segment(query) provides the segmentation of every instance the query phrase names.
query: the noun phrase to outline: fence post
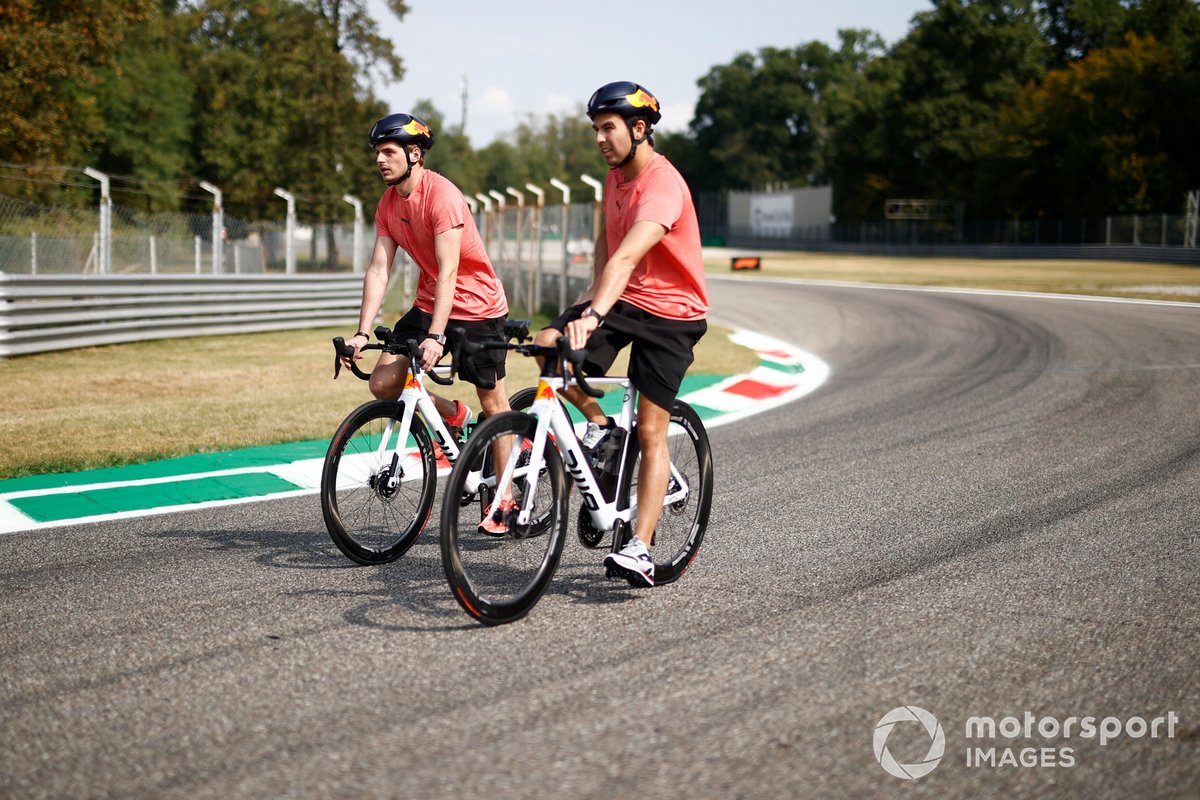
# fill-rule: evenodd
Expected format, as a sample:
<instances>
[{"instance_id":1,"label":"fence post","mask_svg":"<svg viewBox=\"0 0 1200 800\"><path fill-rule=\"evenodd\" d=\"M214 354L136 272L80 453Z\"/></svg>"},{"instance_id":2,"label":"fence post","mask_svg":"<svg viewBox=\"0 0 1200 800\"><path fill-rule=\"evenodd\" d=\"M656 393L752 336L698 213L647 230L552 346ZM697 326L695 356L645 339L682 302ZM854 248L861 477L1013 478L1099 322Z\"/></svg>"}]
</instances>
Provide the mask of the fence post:
<instances>
[{"instance_id":1,"label":"fence post","mask_svg":"<svg viewBox=\"0 0 1200 800\"><path fill-rule=\"evenodd\" d=\"M212 194L214 198L214 202L212 218L212 272L219 275L222 271L223 227L222 191L217 187L206 181L200 181L199 185L204 190Z\"/></svg>"},{"instance_id":2,"label":"fence post","mask_svg":"<svg viewBox=\"0 0 1200 800\"><path fill-rule=\"evenodd\" d=\"M196 274L201 274L201 237L197 234L194 238L194 270Z\"/></svg>"},{"instance_id":3,"label":"fence post","mask_svg":"<svg viewBox=\"0 0 1200 800\"><path fill-rule=\"evenodd\" d=\"M504 212L506 205L506 198L496 190L488 190L487 194L493 199L497 206L496 218L497 220L497 236L499 243L499 249L498 260L503 261L505 257L505 244L506 244L504 231L505 223L505 216Z\"/></svg>"},{"instance_id":4,"label":"fence post","mask_svg":"<svg viewBox=\"0 0 1200 800\"><path fill-rule=\"evenodd\" d=\"M543 233L544 191L531 183L526 183L526 189L533 193L537 199L536 206L536 236L534 242L536 256L532 259L533 277L532 281L534 302L534 307L530 313L536 313L542 305L542 294L541 277L543 262Z\"/></svg>"},{"instance_id":5,"label":"fence post","mask_svg":"<svg viewBox=\"0 0 1200 800\"><path fill-rule=\"evenodd\" d=\"M506 192L517 200L517 218L515 238L516 242L516 274L518 281L521 277L523 262L523 250L522 243L524 226L528 221L525 216L524 209L524 194L513 187L506 187ZM533 302L532 293L533 284L532 273L530 273L525 307L528 313L532 315Z\"/></svg>"},{"instance_id":6,"label":"fence post","mask_svg":"<svg viewBox=\"0 0 1200 800\"><path fill-rule=\"evenodd\" d=\"M150 269L151 274L157 274L157 264L156 241L155 236L151 235L149 239Z\"/></svg>"},{"instance_id":7,"label":"fence post","mask_svg":"<svg viewBox=\"0 0 1200 800\"><path fill-rule=\"evenodd\" d=\"M563 256L562 269L559 297L559 312L567 307L567 288L570 260L568 245L569 230L570 188L563 182L555 178L550 178L550 184L561 192L563 197L561 220L561 232Z\"/></svg>"},{"instance_id":8,"label":"fence post","mask_svg":"<svg viewBox=\"0 0 1200 800\"><path fill-rule=\"evenodd\" d=\"M351 205L355 210L352 239L352 272L356 274L361 273L363 269L360 255L363 235L362 230L363 223L362 202L358 199L347 194L343 196L343 201Z\"/></svg>"},{"instance_id":9,"label":"fence post","mask_svg":"<svg viewBox=\"0 0 1200 800\"><path fill-rule=\"evenodd\" d=\"M590 176L584 174L580 176L582 181L593 189L594 193L593 228L592 236L594 241L599 238L600 230L600 222L603 185L598 181Z\"/></svg>"},{"instance_id":10,"label":"fence post","mask_svg":"<svg viewBox=\"0 0 1200 800\"><path fill-rule=\"evenodd\" d=\"M31 274L36 275L38 270L37 255L37 233L33 232L31 235Z\"/></svg>"},{"instance_id":11,"label":"fence post","mask_svg":"<svg viewBox=\"0 0 1200 800\"><path fill-rule=\"evenodd\" d=\"M285 272L290 275L295 273L296 266L294 244L295 222L295 206L294 195L277 187L273 193L285 200L287 205L285 233Z\"/></svg>"},{"instance_id":12,"label":"fence post","mask_svg":"<svg viewBox=\"0 0 1200 800\"><path fill-rule=\"evenodd\" d=\"M504 262L505 258L505 214L506 200L504 196L495 190L488 190L487 194L493 199L497 206L496 216L497 222L497 236L499 243L497 261ZM515 296L519 294L518 290L520 285L519 279L513 281L514 291ZM519 304L519 296L516 296L513 301Z\"/></svg>"},{"instance_id":13,"label":"fence post","mask_svg":"<svg viewBox=\"0 0 1200 800\"><path fill-rule=\"evenodd\" d=\"M484 225L481 233L484 245L485 252L488 252L489 258L492 256L489 250L489 241L491 237L493 227L491 209L492 211L492 202L489 196L483 193L476 193L475 197L478 198L484 207Z\"/></svg>"},{"instance_id":14,"label":"fence post","mask_svg":"<svg viewBox=\"0 0 1200 800\"><path fill-rule=\"evenodd\" d=\"M110 182L107 175L87 166L84 170L85 175L99 181L101 190L99 247L98 260L98 269L100 273L107 274L111 271L112 205L110 190Z\"/></svg>"}]
</instances>

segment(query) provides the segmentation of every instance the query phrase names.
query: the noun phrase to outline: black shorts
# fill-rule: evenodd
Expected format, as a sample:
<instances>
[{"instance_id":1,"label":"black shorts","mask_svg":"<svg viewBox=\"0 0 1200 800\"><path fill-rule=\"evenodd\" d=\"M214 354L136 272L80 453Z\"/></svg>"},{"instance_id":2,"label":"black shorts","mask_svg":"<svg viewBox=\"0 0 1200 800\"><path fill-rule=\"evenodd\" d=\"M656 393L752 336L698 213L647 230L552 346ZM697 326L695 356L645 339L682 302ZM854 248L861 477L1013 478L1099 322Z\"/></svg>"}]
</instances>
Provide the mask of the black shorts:
<instances>
[{"instance_id":1,"label":"black shorts","mask_svg":"<svg viewBox=\"0 0 1200 800\"><path fill-rule=\"evenodd\" d=\"M480 381L497 381L505 377L505 363L507 351L502 349L486 349L478 352L471 359L456 365L459 378L478 386ZM460 320L451 318L446 325L447 342L446 351L451 353L454 348L453 331L457 328L462 328L469 339L477 341L505 341L504 329L507 316L483 320ZM431 315L413 306L394 326L393 335L401 340L410 339L422 340L427 337L432 319Z\"/></svg>"},{"instance_id":2,"label":"black shorts","mask_svg":"<svg viewBox=\"0 0 1200 800\"><path fill-rule=\"evenodd\" d=\"M630 344L629 376L634 386L657 405L669 410L678 394L684 376L694 359L694 347L707 330L707 320L681 321L660 317L624 301L618 301L609 311L602 326L591 335L588 342L588 355L583 364L585 374L591 376L605 375L622 349ZM563 332L569 322L579 318L589 303L571 306L547 326Z\"/></svg>"}]
</instances>

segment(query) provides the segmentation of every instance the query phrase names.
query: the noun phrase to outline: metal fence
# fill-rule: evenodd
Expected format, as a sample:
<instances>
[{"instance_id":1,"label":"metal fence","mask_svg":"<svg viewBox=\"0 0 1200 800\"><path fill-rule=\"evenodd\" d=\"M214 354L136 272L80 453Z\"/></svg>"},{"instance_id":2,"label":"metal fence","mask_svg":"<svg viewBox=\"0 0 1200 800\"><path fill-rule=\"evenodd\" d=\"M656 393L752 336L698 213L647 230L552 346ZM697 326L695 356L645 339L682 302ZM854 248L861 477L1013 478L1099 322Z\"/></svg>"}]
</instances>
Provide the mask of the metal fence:
<instances>
[{"instance_id":1,"label":"metal fence","mask_svg":"<svg viewBox=\"0 0 1200 800\"><path fill-rule=\"evenodd\" d=\"M134 341L207 335L269 331L355 324L361 297L361 279L351 275L302 276L58 275L0 275L0 357Z\"/></svg>"},{"instance_id":2,"label":"metal fence","mask_svg":"<svg viewBox=\"0 0 1200 800\"><path fill-rule=\"evenodd\" d=\"M366 237L351 224L293 225L226 220L219 253L214 252L211 220L205 215L165 215L159 219L117 208L109 210L116 220L104 254L96 214L69 208L46 208L0 196L0 357L93 345L184 336L357 324L365 254L354 258ZM579 205L478 207L476 221L508 294L512 314L556 310L579 295L590 281L596 219L594 203ZM392 269L404 305L413 301L417 269L401 250Z\"/></svg>"}]
</instances>

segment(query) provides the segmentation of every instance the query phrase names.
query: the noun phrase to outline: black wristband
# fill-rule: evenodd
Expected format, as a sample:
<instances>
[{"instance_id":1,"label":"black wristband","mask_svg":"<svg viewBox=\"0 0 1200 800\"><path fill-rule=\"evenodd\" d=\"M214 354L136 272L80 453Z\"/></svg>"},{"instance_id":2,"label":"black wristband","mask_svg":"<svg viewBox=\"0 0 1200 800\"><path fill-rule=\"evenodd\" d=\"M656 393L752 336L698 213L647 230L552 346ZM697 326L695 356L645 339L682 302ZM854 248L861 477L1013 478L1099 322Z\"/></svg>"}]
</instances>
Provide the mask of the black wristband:
<instances>
[{"instance_id":1,"label":"black wristband","mask_svg":"<svg viewBox=\"0 0 1200 800\"><path fill-rule=\"evenodd\" d=\"M362 336L370 340L370 335L360 330L353 336Z\"/></svg>"}]
</instances>

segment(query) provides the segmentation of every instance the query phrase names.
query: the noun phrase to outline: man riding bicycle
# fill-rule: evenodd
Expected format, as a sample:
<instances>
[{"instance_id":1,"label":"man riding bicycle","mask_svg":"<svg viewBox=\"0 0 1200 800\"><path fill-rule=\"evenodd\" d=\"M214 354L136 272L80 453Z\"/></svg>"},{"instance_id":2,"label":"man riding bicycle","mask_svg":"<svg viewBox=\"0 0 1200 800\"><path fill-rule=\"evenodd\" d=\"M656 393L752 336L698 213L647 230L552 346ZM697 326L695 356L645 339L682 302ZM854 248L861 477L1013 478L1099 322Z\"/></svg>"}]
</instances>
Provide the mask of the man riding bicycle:
<instances>
[{"instance_id":1,"label":"man riding bicycle","mask_svg":"<svg viewBox=\"0 0 1200 800\"><path fill-rule=\"evenodd\" d=\"M536 337L539 344L550 345L564 332L574 349L588 348L585 374L604 375L624 346L630 345L629 378L639 393L636 427L641 454L635 535L623 549L606 557L605 565L635 586L654 586L654 563L649 551L668 487L670 460L667 438L671 410L698 341L705 334L708 303L697 217L687 184L671 162L653 149L652 126L662 118L658 100L642 86L631 82L614 82L597 89L588 102L587 113L593 124L596 144L609 167L604 190L604 227L596 241L592 283L584 294ZM610 422L595 400L574 386L563 392L588 418L587 445L593 446Z\"/></svg>"},{"instance_id":2,"label":"man riding bicycle","mask_svg":"<svg viewBox=\"0 0 1200 800\"><path fill-rule=\"evenodd\" d=\"M359 360L384 299L396 250L402 247L419 267L415 304L394 326L393 335L399 339L417 339L423 351L422 368L430 371L446 350L448 326L461 327L469 338L485 340L503 339L508 308L504 290L492 264L462 192L444 176L425 168L425 154L434 144L433 132L424 122L406 113L393 113L376 122L368 136L380 174L388 185L376 209L376 239L372 259L365 273L358 331L348 342L354 347L353 360ZM504 386L506 351L489 349L473 357L471 365L459 365L459 376L475 385L483 413L490 416L510 409ZM371 373L370 389L377 398L397 397L401 393L409 366L408 357L384 353ZM473 415L469 406L429 393L446 424L463 430ZM507 530L501 521L484 520L480 527L489 526L500 536ZM482 388L484 382L494 382L494 388Z\"/></svg>"}]
</instances>

